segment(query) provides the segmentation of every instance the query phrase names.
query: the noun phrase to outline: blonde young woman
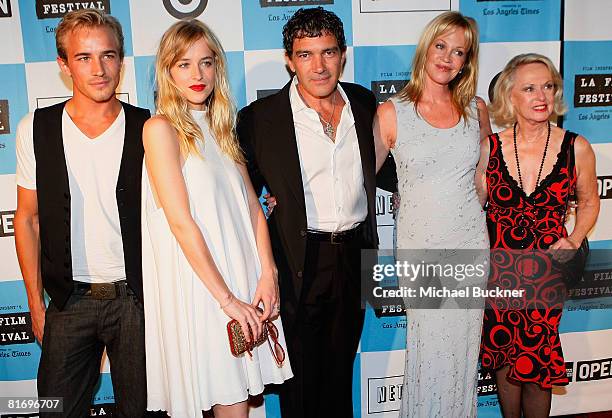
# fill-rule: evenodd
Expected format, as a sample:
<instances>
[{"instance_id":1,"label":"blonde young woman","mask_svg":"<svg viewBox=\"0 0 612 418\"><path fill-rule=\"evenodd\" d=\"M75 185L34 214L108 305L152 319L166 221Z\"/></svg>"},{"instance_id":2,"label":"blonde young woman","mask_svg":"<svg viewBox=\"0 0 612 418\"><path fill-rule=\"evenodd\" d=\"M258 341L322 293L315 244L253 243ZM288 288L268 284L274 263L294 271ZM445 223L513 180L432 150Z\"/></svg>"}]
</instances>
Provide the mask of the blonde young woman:
<instances>
[{"instance_id":1,"label":"blonde young woman","mask_svg":"<svg viewBox=\"0 0 612 418\"><path fill-rule=\"evenodd\" d=\"M532 53L515 56L505 67L496 83L491 111L497 125L507 128L489 137L482 145L483 159L489 162L479 167L477 181L482 199L488 202L487 221L492 249L529 250L531 259L547 254L535 250L576 250L595 222L599 211L594 152L585 138L550 123L564 112L562 77L548 58ZM504 418L542 418L550 416L551 386L568 384L558 328L562 313L562 300L555 300L551 295L567 293L561 276L554 268L549 274L529 276L522 267L518 251L497 251L504 257L492 257L491 283L504 288L524 290L529 297L526 302L539 309L523 308L507 309L502 306L518 306L507 301L489 301L484 317L482 347L482 366L495 371L499 398ZM576 224L570 235L565 228L567 201L575 193L577 200Z\"/></svg>"},{"instance_id":2,"label":"blonde young woman","mask_svg":"<svg viewBox=\"0 0 612 418\"><path fill-rule=\"evenodd\" d=\"M377 149L377 168L381 166L390 149L397 165L398 189L401 200L396 221L396 245L398 249L489 249L484 214L475 189L475 169L479 159L480 140L491 132L486 107L481 99L475 98L478 55L478 34L475 22L456 12L446 12L433 19L426 27L418 43L413 62L411 80L401 92L378 108L374 127ZM476 416L476 397L477 369L482 313L482 309L407 309L407 349L401 417L452 417L463 418ZM486 282L486 277L481 277L482 285Z\"/></svg>"},{"instance_id":3,"label":"blonde young woman","mask_svg":"<svg viewBox=\"0 0 612 418\"><path fill-rule=\"evenodd\" d=\"M162 37L156 59L157 113L144 126L145 172L143 179L143 264L147 369L148 410L164 410L175 417L202 417L202 410L213 410L216 417L247 417L247 396L261 393L266 383L280 383L292 376L288 361L279 367L268 344L259 346L249 355L234 357L230 351L226 326L231 319L238 320L246 336L250 327L256 339L261 334L263 321L273 317L279 334L275 352L281 355L285 345L278 309L277 273L273 258L265 219L245 168L243 157L234 133L234 108L230 96L224 52L217 38L206 25L196 20L176 22Z\"/></svg>"}]
</instances>

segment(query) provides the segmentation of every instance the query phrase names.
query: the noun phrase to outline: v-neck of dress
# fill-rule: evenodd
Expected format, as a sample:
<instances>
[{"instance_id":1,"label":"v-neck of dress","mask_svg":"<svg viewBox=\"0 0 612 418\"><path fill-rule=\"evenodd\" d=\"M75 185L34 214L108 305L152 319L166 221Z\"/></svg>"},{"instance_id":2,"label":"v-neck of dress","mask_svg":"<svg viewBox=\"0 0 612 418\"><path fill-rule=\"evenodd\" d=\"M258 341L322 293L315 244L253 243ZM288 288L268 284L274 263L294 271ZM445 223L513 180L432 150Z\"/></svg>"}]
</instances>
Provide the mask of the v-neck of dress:
<instances>
[{"instance_id":1,"label":"v-neck of dress","mask_svg":"<svg viewBox=\"0 0 612 418\"><path fill-rule=\"evenodd\" d=\"M536 186L530 194L527 194L514 177L510 173L505 160L503 152L503 145L501 140L499 134L495 134L499 145L499 150L502 170L507 178L509 184L513 186L524 198L531 199L550 181L554 174L558 172L563 159L563 155L566 150L566 144L568 141L568 131L565 131L560 150L557 155L555 163L550 171Z\"/></svg>"}]
</instances>

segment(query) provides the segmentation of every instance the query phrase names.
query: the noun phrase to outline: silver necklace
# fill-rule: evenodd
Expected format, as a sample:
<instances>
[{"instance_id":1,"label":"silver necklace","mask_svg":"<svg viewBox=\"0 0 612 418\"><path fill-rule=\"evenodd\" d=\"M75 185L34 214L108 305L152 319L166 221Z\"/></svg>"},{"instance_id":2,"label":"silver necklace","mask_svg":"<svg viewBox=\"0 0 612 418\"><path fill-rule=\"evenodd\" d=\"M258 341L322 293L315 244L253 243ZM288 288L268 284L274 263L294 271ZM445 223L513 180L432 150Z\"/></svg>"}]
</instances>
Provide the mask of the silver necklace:
<instances>
[{"instance_id":1,"label":"silver necklace","mask_svg":"<svg viewBox=\"0 0 612 418\"><path fill-rule=\"evenodd\" d=\"M333 140L335 135L335 129L332 123L335 112L335 102L336 92L334 91L332 99L332 112L329 121L325 120L320 112L316 111L323 125L323 131L329 138Z\"/></svg>"}]
</instances>

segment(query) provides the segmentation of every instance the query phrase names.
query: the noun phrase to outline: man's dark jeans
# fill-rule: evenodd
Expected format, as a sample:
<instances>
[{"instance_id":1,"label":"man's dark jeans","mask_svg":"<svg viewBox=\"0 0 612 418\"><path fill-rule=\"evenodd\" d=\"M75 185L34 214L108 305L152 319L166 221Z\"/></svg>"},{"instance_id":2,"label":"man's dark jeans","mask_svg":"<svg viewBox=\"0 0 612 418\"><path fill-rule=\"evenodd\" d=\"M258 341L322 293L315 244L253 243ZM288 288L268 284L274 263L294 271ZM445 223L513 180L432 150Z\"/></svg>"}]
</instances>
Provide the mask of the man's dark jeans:
<instances>
[{"instance_id":1,"label":"man's dark jeans","mask_svg":"<svg viewBox=\"0 0 612 418\"><path fill-rule=\"evenodd\" d=\"M63 417L83 418L89 416L89 409L92 403L94 390L99 377L102 354L105 347L110 361L111 375L116 407L115 417L137 418L143 416L146 408L146 383L143 305L126 285L121 285L115 299L107 300L94 299L89 293L75 291L61 312L51 301L46 313L42 351L38 373L38 397L63 397ZM59 417L58 413L41 413L39 417Z\"/></svg>"}]
</instances>

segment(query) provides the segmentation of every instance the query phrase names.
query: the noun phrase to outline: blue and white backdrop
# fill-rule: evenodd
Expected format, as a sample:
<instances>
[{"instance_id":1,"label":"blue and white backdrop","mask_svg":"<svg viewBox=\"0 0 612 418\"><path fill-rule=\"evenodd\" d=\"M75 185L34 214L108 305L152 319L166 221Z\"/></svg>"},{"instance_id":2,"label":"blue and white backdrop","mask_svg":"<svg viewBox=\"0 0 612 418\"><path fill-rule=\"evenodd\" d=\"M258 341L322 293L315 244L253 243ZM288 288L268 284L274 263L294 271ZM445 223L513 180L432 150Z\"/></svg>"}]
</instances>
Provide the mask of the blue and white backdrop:
<instances>
[{"instance_id":1,"label":"blue and white backdrop","mask_svg":"<svg viewBox=\"0 0 612 418\"><path fill-rule=\"evenodd\" d=\"M570 109L563 122L565 128L581 133L591 141L597 156L597 171L602 208L599 220L590 237L594 248L612 248L612 159L612 26L609 21L612 11L610 0L112 0L83 1L67 0L0 0L0 283L0 396L35 396L36 374L40 350L32 335L26 296L15 253L12 222L16 205L15 166L15 130L19 121L27 112L68 98L71 94L71 81L61 75L55 61L54 32L61 17L70 9L90 6L105 10L120 19L125 31L126 56L119 94L122 100L153 109L152 64L156 46L163 31L179 17L198 17L214 28L227 51L232 87L239 108L269 91L281 88L289 78L283 63L281 27L298 7L322 5L338 14L345 24L348 48L344 80L357 82L373 90L381 102L400 89L411 74L410 64L417 39L426 22L444 10L458 10L475 18L480 26L482 47L479 95L486 99L490 80L514 54L537 51L551 58L564 72L565 96ZM612 292L611 262L592 265L591 283L580 288L568 304L561 325L563 346L572 384L554 390L553 411L555 415L612 409L612 311L604 309L590 309ZM401 395L406 323L404 317L391 315L378 318L369 310L355 366L353 386L355 417L396 417ZM107 361L101 365L102 375L91 416L112 415L113 397ZM479 384L479 416L501 417L491 376L482 372ZM384 247L390 248L393 239L389 196L381 192L377 201L379 229ZM252 417L279 417L277 398L266 395L264 405L253 409ZM329 393L329 403L334 401L334 393Z\"/></svg>"}]
</instances>

